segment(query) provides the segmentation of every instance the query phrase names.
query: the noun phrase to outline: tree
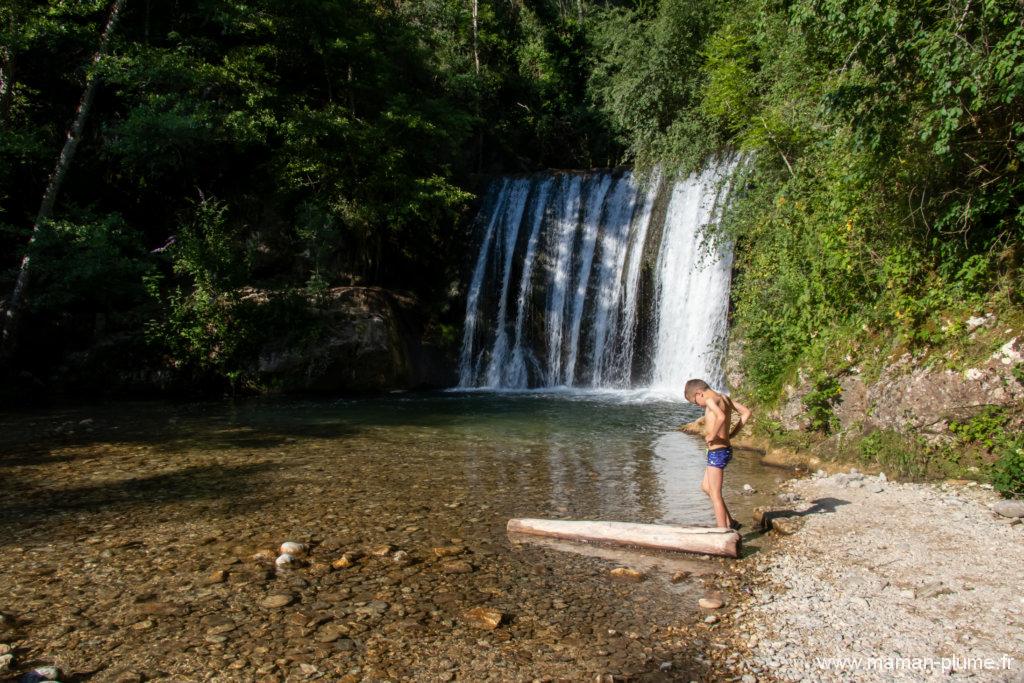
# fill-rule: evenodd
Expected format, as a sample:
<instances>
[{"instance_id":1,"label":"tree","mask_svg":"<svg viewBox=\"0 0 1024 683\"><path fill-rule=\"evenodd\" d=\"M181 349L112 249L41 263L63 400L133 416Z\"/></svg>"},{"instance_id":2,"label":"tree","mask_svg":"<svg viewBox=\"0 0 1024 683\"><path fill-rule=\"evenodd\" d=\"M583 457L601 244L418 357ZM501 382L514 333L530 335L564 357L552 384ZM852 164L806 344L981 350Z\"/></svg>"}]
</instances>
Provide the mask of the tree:
<instances>
[{"instance_id":1,"label":"tree","mask_svg":"<svg viewBox=\"0 0 1024 683\"><path fill-rule=\"evenodd\" d=\"M30 273L32 250L40 232L51 218L62 184L75 154L95 97L98 80L96 73L88 74L86 85L73 122L67 134L65 142L49 180L23 256L21 260L15 284L3 315L3 329L0 338L0 358L9 357L14 351L21 311ZM125 0L114 0L96 52L92 60L93 67L97 67L107 54L110 40L121 14ZM8 85L4 95L11 89Z\"/></svg>"}]
</instances>

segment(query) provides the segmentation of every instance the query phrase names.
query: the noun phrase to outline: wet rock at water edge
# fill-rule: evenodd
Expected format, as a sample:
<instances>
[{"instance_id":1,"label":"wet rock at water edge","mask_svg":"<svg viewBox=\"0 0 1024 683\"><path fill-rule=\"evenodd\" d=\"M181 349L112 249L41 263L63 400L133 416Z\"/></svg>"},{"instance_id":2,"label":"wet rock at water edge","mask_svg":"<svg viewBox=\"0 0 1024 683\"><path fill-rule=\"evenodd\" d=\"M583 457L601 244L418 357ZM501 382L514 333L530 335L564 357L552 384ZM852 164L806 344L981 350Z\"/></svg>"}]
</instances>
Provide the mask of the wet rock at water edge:
<instances>
[{"instance_id":1,"label":"wet rock at water edge","mask_svg":"<svg viewBox=\"0 0 1024 683\"><path fill-rule=\"evenodd\" d=\"M994 512L1004 517L1017 518L1024 518L1024 500L1003 500L996 503L992 508Z\"/></svg>"},{"instance_id":2,"label":"wet rock at water edge","mask_svg":"<svg viewBox=\"0 0 1024 683\"><path fill-rule=\"evenodd\" d=\"M461 560L456 560L445 562L441 565L441 572L447 574L465 574L473 572L473 566L468 562Z\"/></svg>"},{"instance_id":3,"label":"wet rock at water edge","mask_svg":"<svg viewBox=\"0 0 1024 683\"><path fill-rule=\"evenodd\" d=\"M619 581L628 582L640 582L646 577L641 571L627 567L618 567L611 570L609 573L612 578Z\"/></svg>"},{"instance_id":4,"label":"wet rock at water edge","mask_svg":"<svg viewBox=\"0 0 1024 683\"><path fill-rule=\"evenodd\" d=\"M802 521L798 518L794 517L780 517L771 519L771 526L772 530L781 535L791 535L796 533L802 525Z\"/></svg>"},{"instance_id":5,"label":"wet rock at water edge","mask_svg":"<svg viewBox=\"0 0 1024 683\"><path fill-rule=\"evenodd\" d=\"M261 601L261 606L267 609L275 609L284 607L291 604L295 598L291 594L277 593L268 596Z\"/></svg>"},{"instance_id":6,"label":"wet rock at water edge","mask_svg":"<svg viewBox=\"0 0 1024 683\"><path fill-rule=\"evenodd\" d=\"M502 612L496 609L484 607L475 607L463 613L463 620L470 625L479 628L487 630L493 630L499 627L506 617Z\"/></svg>"},{"instance_id":7,"label":"wet rock at water edge","mask_svg":"<svg viewBox=\"0 0 1024 683\"><path fill-rule=\"evenodd\" d=\"M697 601L700 608L708 610L716 610L721 608L724 604L722 599L714 596L704 596Z\"/></svg>"}]
</instances>

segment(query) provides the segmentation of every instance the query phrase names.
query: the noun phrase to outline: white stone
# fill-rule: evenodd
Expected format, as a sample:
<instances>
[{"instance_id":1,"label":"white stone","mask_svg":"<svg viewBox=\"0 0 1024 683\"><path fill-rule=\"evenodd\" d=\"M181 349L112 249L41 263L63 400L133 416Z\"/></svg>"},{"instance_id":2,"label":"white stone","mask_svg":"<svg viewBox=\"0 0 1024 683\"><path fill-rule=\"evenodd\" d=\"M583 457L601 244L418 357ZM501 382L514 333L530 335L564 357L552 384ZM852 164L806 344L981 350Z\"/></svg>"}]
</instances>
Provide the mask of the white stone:
<instances>
[{"instance_id":1,"label":"white stone","mask_svg":"<svg viewBox=\"0 0 1024 683\"><path fill-rule=\"evenodd\" d=\"M286 541L280 545L279 552L283 555L290 555L294 558L301 557L307 552L307 545L298 542Z\"/></svg>"},{"instance_id":2,"label":"white stone","mask_svg":"<svg viewBox=\"0 0 1024 683\"><path fill-rule=\"evenodd\" d=\"M292 555L288 553L283 553L277 557L275 561L276 566L280 568L288 567L294 563L296 558Z\"/></svg>"}]
</instances>

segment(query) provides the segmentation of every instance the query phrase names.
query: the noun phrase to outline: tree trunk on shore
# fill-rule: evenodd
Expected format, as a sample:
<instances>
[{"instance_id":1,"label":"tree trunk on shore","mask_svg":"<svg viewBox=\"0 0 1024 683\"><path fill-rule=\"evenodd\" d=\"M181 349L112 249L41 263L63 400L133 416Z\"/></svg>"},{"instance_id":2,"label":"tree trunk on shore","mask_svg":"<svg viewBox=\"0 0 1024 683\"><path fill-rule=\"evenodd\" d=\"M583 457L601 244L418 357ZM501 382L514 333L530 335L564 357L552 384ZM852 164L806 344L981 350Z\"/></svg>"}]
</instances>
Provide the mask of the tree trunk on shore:
<instances>
[{"instance_id":1,"label":"tree trunk on shore","mask_svg":"<svg viewBox=\"0 0 1024 683\"><path fill-rule=\"evenodd\" d=\"M593 542L733 557L738 557L741 543L739 534L728 528L694 527L602 521L584 521L533 519L510 519L507 525L507 532L512 535L520 534L575 541Z\"/></svg>"},{"instance_id":2,"label":"tree trunk on shore","mask_svg":"<svg viewBox=\"0 0 1024 683\"><path fill-rule=\"evenodd\" d=\"M94 74L88 74L85 88L73 122L49 180L23 257L20 264L16 281L4 313L3 328L0 338L0 359L7 359L14 351L25 291L28 285L31 263L31 253L40 231L52 215L62 184L75 153L87 121L95 95L98 79ZM96 52L92 60L93 68L100 63L107 53L110 40L126 0L114 0ZM9 84L3 96L11 89Z\"/></svg>"}]
</instances>

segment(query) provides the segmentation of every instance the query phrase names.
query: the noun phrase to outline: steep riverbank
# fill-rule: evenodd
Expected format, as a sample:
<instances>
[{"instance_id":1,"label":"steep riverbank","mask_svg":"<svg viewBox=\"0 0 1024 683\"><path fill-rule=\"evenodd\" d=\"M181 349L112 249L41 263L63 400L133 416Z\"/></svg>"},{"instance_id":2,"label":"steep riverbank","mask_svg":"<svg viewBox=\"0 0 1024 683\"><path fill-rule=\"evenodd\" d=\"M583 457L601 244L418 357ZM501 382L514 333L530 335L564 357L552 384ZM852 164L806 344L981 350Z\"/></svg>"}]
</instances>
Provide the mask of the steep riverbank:
<instances>
[{"instance_id":1,"label":"steep riverbank","mask_svg":"<svg viewBox=\"0 0 1024 683\"><path fill-rule=\"evenodd\" d=\"M840 473L790 481L783 486L779 507L789 509L778 526L788 535L733 568L740 576L723 620L723 634L733 655L732 673L744 680L835 681L945 680L949 677L991 681L1019 681L1024 674L1024 602L1018 589L1024 558L1024 526L1019 518L1001 515L992 509L1010 507L990 490L969 482L934 484L897 483L874 476Z\"/></svg>"}]
</instances>

